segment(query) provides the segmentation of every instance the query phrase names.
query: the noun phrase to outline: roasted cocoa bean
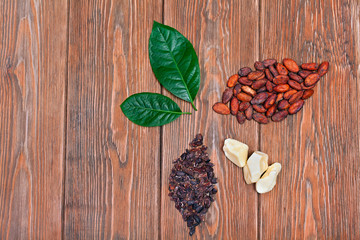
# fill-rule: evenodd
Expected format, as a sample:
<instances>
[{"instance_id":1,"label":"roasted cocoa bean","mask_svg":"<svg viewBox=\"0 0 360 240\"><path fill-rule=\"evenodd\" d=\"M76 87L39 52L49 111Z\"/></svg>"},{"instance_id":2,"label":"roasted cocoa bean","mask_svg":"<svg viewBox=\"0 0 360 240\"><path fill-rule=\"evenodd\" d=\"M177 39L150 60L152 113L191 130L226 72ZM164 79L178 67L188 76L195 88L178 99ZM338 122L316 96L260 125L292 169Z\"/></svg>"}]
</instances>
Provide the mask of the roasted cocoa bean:
<instances>
[{"instance_id":1,"label":"roasted cocoa bean","mask_svg":"<svg viewBox=\"0 0 360 240\"><path fill-rule=\"evenodd\" d=\"M234 115L236 115L239 109L239 100L235 97L234 96L231 100L230 105L231 114Z\"/></svg>"},{"instance_id":2,"label":"roasted cocoa bean","mask_svg":"<svg viewBox=\"0 0 360 240\"><path fill-rule=\"evenodd\" d=\"M261 113L265 113L267 111L263 105L259 105L255 104L254 106L253 104L253 109L257 112Z\"/></svg>"},{"instance_id":3,"label":"roasted cocoa bean","mask_svg":"<svg viewBox=\"0 0 360 240\"><path fill-rule=\"evenodd\" d=\"M319 81L320 77L318 73L314 73L312 74L311 74L307 77L306 78L304 82L305 86L312 86L314 85Z\"/></svg>"},{"instance_id":4,"label":"roasted cocoa bean","mask_svg":"<svg viewBox=\"0 0 360 240\"><path fill-rule=\"evenodd\" d=\"M229 88L228 88L223 92L222 99L222 103L227 104L231 99L233 95L233 90Z\"/></svg>"},{"instance_id":5,"label":"roasted cocoa bean","mask_svg":"<svg viewBox=\"0 0 360 240\"><path fill-rule=\"evenodd\" d=\"M270 117L273 116L276 111L276 107L277 107L275 103L274 105L269 108L266 113L266 117Z\"/></svg>"},{"instance_id":6,"label":"roasted cocoa bean","mask_svg":"<svg viewBox=\"0 0 360 240\"><path fill-rule=\"evenodd\" d=\"M321 77L327 73L328 71L329 66L329 62L325 61L326 62L322 62L319 66L317 71L320 77Z\"/></svg>"},{"instance_id":7,"label":"roasted cocoa bean","mask_svg":"<svg viewBox=\"0 0 360 240\"><path fill-rule=\"evenodd\" d=\"M277 63L276 65L276 69L279 74L282 75L287 75L288 73L288 71L284 65L280 63Z\"/></svg>"},{"instance_id":8,"label":"roasted cocoa bean","mask_svg":"<svg viewBox=\"0 0 360 240\"><path fill-rule=\"evenodd\" d=\"M263 78L265 75L263 71L254 71L250 73L249 72L248 76L247 76L249 80L254 80Z\"/></svg>"},{"instance_id":9,"label":"roasted cocoa bean","mask_svg":"<svg viewBox=\"0 0 360 240\"><path fill-rule=\"evenodd\" d=\"M217 102L219 103L215 103L213 106L213 110L217 113L224 115L226 115L230 114L230 110L228 106L223 103Z\"/></svg>"},{"instance_id":10,"label":"roasted cocoa bean","mask_svg":"<svg viewBox=\"0 0 360 240\"><path fill-rule=\"evenodd\" d=\"M265 87L265 85L267 81L266 79L262 79L260 80L254 81L252 85L251 86L252 88L256 90L262 88L264 85Z\"/></svg>"},{"instance_id":11,"label":"roasted cocoa bean","mask_svg":"<svg viewBox=\"0 0 360 240\"><path fill-rule=\"evenodd\" d=\"M290 86L291 87L297 90L301 90L302 88L300 84L301 83L297 83L299 82L293 80L289 80L288 83Z\"/></svg>"},{"instance_id":12,"label":"roasted cocoa bean","mask_svg":"<svg viewBox=\"0 0 360 240\"><path fill-rule=\"evenodd\" d=\"M245 111L250 105L250 103L248 102L241 102L239 105L239 111Z\"/></svg>"},{"instance_id":13,"label":"roasted cocoa bean","mask_svg":"<svg viewBox=\"0 0 360 240\"><path fill-rule=\"evenodd\" d=\"M249 95L245 93L242 92L238 94L237 97L240 101L245 102L250 102L252 99L253 98Z\"/></svg>"},{"instance_id":14,"label":"roasted cocoa bean","mask_svg":"<svg viewBox=\"0 0 360 240\"><path fill-rule=\"evenodd\" d=\"M262 62L258 61L257 60L254 64L254 66L256 70L260 70L261 71L265 69L264 64Z\"/></svg>"},{"instance_id":15,"label":"roasted cocoa bean","mask_svg":"<svg viewBox=\"0 0 360 240\"><path fill-rule=\"evenodd\" d=\"M282 111L277 112L271 117L272 121L277 122L279 122L283 120L287 117L288 113L286 110L282 110Z\"/></svg>"},{"instance_id":16,"label":"roasted cocoa bean","mask_svg":"<svg viewBox=\"0 0 360 240\"><path fill-rule=\"evenodd\" d=\"M298 91L294 89L292 89L288 90L288 91L284 93L284 99L290 99L290 97L294 94L298 92Z\"/></svg>"},{"instance_id":17,"label":"roasted cocoa bean","mask_svg":"<svg viewBox=\"0 0 360 240\"><path fill-rule=\"evenodd\" d=\"M233 95L236 96L237 96L237 94L241 92L241 85L240 84L236 84L233 90Z\"/></svg>"},{"instance_id":18,"label":"roasted cocoa bean","mask_svg":"<svg viewBox=\"0 0 360 240\"><path fill-rule=\"evenodd\" d=\"M282 84L275 86L274 89L275 92L285 92L289 90L290 86L287 84Z\"/></svg>"},{"instance_id":19,"label":"roasted cocoa bean","mask_svg":"<svg viewBox=\"0 0 360 240\"><path fill-rule=\"evenodd\" d=\"M296 102L301 99L303 95L303 91L300 91L291 96L290 100L289 98L289 103L292 104Z\"/></svg>"},{"instance_id":20,"label":"roasted cocoa bean","mask_svg":"<svg viewBox=\"0 0 360 240\"><path fill-rule=\"evenodd\" d=\"M231 88L234 87L237 82L239 78L239 75L235 74L236 75L233 75L229 78L227 82L227 86Z\"/></svg>"},{"instance_id":21,"label":"roasted cocoa bean","mask_svg":"<svg viewBox=\"0 0 360 240\"><path fill-rule=\"evenodd\" d=\"M238 74L240 77L244 77L246 76L251 72L252 72L251 68L247 67L243 67L245 68L241 68L238 72Z\"/></svg>"},{"instance_id":22,"label":"roasted cocoa bean","mask_svg":"<svg viewBox=\"0 0 360 240\"><path fill-rule=\"evenodd\" d=\"M289 114L294 114L300 111L302 108L304 104L304 100L298 100L298 101L294 103L291 105L290 106L288 110Z\"/></svg>"},{"instance_id":23,"label":"roasted cocoa bean","mask_svg":"<svg viewBox=\"0 0 360 240\"><path fill-rule=\"evenodd\" d=\"M241 112L239 111L236 115L237 120L239 124L241 124L245 123L246 117L244 113L245 112Z\"/></svg>"},{"instance_id":24,"label":"roasted cocoa bean","mask_svg":"<svg viewBox=\"0 0 360 240\"><path fill-rule=\"evenodd\" d=\"M266 109L269 109L273 104L274 106L277 96L278 95L272 94L274 95L269 96L267 100L265 101L264 106Z\"/></svg>"},{"instance_id":25,"label":"roasted cocoa bean","mask_svg":"<svg viewBox=\"0 0 360 240\"><path fill-rule=\"evenodd\" d=\"M248 86L242 86L241 88L243 92L244 92L253 97L254 96L256 95L256 91L250 87Z\"/></svg>"},{"instance_id":26,"label":"roasted cocoa bean","mask_svg":"<svg viewBox=\"0 0 360 240\"><path fill-rule=\"evenodd\" d=\"M268 68L274 77L275 77L280 74L278 72L273 65L270 65Z\"/></svg>"},{"instance_id":27,"label":"roasted cocoa bean","mask_svg":"<svg viewBox=\"0 0 360 240\"><path fill-rule=\"evenodd\" d=\"M306 86L304 82L300 84L303 90L306 90L311 89L315 87L315 84L310 86Z\"/></svg>"},{"instance_id":28,"label":"roasted cocoa bean","mask_svg":"<svg viewBox=\"0 0 360 240\"><path fill-rule=\"evenodd\" d=\"M281 84L285 84L289 81L289 77L286 75L279 75L275 77L274 76L273 83L277 85Z\"/></svg>"},{"instance_id":29,"label":"roasted cocoa bean","mask_svg":"<svg viewBox=\"0 0 360 240\"><path fill-rule=\"evenodd\" d=\"M272 65L276 64L277 61L274 59L267 59L263 61L263 63L264 67L268 67Z\"/></svg>"},{"instance_id":30,"label":"roasted cocoa bean","mask_svg":"<svg viewBox=\"0 0 360 240\"><path fill-rule=\"evenodd\" d=\"M253 81L250 80L246 77L240 77L238 81L240 84L250 86L252 85Z\"/></svg>"},{"instance_id":31,"label":"roasted cocoa bean","mask_svg":"<svg viewBox=\"0 0 360 240\"><path fill-rule=\"evenodd\" d=\"M265 69L265 72L264 70L266 78L271 81L274 79L272 78L274 78L269 69Z\"/></svg>"},{"instance_id":32,"label":"roasted cocoa bean","mask_svg":"<svg viewBox=\"0 0 360 240\"><path fill-rule=\"evenodd\" d=\"M313 71L317 70L319 66L317 63L303 63L301 66L302 69Z\"/></svg>"},{"instance_id":33,"label":"roasted cocoa bean","mask_svg":"<svg viewBox=\"0 0 360 240\"><path fill-rule=\"evenodd\" d=\"M306 70L302 70L297 73L304 79L309 75L314 72Z\"/></svg>"},{"instance_id":34,"label":"roasted cocoa bean","mask_svg":"<svg viewBox=\"0 0 360 240\"><path fill-rule=\"evenodd\" d=\"M253 111L253 107L250 105L245 111L245 113L246 119L251 120L252 119Z\"/></svg>"},{"instance_id":35,"label":"roasted cocoa bean","mask_svg":"<svg viewBox=\"0 0 360 240\"><path fill-rule=\"evenodd\" d=\"M290 105L288 101L286 100L281 100L278 104L277 106L279 110L284 110L290 107Z\"/></svg>"},{"instance_id":36,"label":"roasted cocoa bean","mask_svg":"<svg viewBox=\"0 0 360 240\"><path fill-rule=\"evenodd\" d=\"M313 95L314 91L313 89L308 89L310 90L305 90L303 95L302 98L304 100L309 98Z\"/></svg>"},{"instance_id":37,"label":"roasted cocoa bean","mask_svg":"<svg viewBox=\"0 0 360 240\"><path fill-rule=\"evenodd\" d=\"M266 84L266 88L268 92L273 92L273 86L271 82L269 81L267 81Z\"/></svg>"},{"instance_id":38,"label":"roasted cocoa bean","mask_svg":"<svg viewBox=\"0 0 360 240\"><path fill-rule=\"evenodd\" d=\"M267 124L268 122L268 120L264 114L258 113L254 113L253 115L253 119L257 122L261 124Z\"/></svg>"},{"instance_id":39,"label":"roasted cocoa bean","mask_svg":"<svg viewBox=\"0 0 360 240\"><path fill-rule=\"evenodd\" d=\"M266 92L262 92L258 94L254 96L255 97L251 100L251 104L261 104L266 101L267 97L268 99L268 94Z\"/></svg>"},{"instance_id":40,"label":"roasted cocoa bean","mask_svg":"<svg viewBox=\"0 0 360 240\"><path fill-rule=\"evenodd\" d=\"M278 92L277 97L275 102L277 103L283 99L284 93L279 93Z\"/></svg>"},{"instance_id":41,"label":"roasted cocoa bean","mask_svg":"<svg viewBox=\"0 0 360 240\"><path fill-rule=\"evenodd\" d=\"M298 83L302 83L304 81L302 77L297 74L290 72L289 74L289 78L298 82Z\"/></svg>"},{"instance_id":42,"label":"roasted cocoa bean","mask_svg":"<svg viewBox=\"0 0 360 240\"><path fill-rule=\"evenodd\" d=\"M267 91L266 86L263 86L263 87L257 90L257 93L263 92Z\"/></svg>"},{"instance_id":43,"label":"roasted cocoa bean","mask_svg":"<svg viewBox=\"0 0 360 240\"><path fill-rule=\"evenodd\" d=\"M299 71L299 67L295 61L291 59L285 58L284 60L283 58L283 63L286 68L291 72L295 72L295 73Z\"/></svg>"}]
</instances>

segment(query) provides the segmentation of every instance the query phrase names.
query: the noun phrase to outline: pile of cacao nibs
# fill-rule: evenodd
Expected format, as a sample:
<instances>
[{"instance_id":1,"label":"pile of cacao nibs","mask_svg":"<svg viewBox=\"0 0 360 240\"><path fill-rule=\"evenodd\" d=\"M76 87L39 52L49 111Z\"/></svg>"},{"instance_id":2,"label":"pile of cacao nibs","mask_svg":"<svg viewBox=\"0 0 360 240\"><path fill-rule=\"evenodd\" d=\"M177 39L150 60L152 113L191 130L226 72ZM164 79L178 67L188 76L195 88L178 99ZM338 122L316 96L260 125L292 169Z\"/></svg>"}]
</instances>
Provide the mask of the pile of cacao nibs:
<instances>
[{"instance_id":1,"label":"pile of cacao nibs","mask_svg":"<svg viewBox=\"0 0 360 240\"><path fill-rule=\"evenodd\" d=\"M204 216L208 210L211 204L215 200L214 195L218 192L214 185L217 183L217 179L215 178L213 168L214 164L211 163L207 151L206 153L207 147L203 143L203 136L198 133L190 144L191 149L186 149L186 152L181 155L181 157L174 161L174 165L169 178L169 195L171 200L175 202L175 206L179 211L190 230L189 234L192 236L195 232L195 227L199 225L204 220Z\"/></svg>"},{"instance_id":2,"label":"pile of cacao nibs","mask_svg":"<svg viewBox=\"0 0 360 240\"><path fill-rule=\"evenodd\" d=\"M242 124L247 120L253 119L259 123L266 124L271 120L277 122L284 120L290 114L295 114L301 110L304 104L304 100L309 98L315 93L313 89L322 76L326 74L329 67L329 63L325 61L320 64L314 63L304 63L299 67L295 61L291 59L283 59L283 63L279 63L274 59L268 59L261 62L258 61L254 63L255 71L248 67L241 68L238 73L230 77L227 82L228 88L223 92L222 101L214 104L212 109L217 113L225 115L231 114L236 116L238 122ZM230 103L230 108L227 104Z\"/></svg>"}]
</instances>

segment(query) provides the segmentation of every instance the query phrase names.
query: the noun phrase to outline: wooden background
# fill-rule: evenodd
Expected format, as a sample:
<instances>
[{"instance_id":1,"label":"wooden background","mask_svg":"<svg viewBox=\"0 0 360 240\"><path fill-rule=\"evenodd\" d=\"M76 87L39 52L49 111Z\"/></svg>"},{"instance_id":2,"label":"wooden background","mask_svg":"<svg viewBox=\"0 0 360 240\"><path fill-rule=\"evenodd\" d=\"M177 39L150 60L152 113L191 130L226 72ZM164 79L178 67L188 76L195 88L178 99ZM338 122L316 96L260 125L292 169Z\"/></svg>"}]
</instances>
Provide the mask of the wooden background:
<instances>
[{"instance_id":1,"label":"wooden background","mask_svg":"<svg viewBox=\"0 0 360 240\"><path fill-rule=\"evenodd\" d=\"M360 239L360 233L360 72L360 0L301 0L295 1L249 0L187 0L88 0L84 1L70 0L0 0L0 239L188 239L188 229L168 196L168 178L173 160L182 153L196 133L204 134L219 181L216 201L211 207L205 221L197 230L193 239ZM254 61L269 58L280 59L288 57L300 62L329 60L330 70L317 86L313 97L307 101L302 111L280 123L272 123L262 127L251 120L240 126L234 117L216 115L211 109L212 104L220 99L227 78L243 66L252 66ZM160 86L152 73L148 57L148 41L154 19L176 28L192 42L199 57L201 73L201 85L195 104L199 110L195 113L190 104L175 98ZM283 168L274 191L258 196L253 185L245 185L242 171L226 159L221 149L224 139L230 137L248 143L251 151L260 150L269 154L270 162L280 162ZM163 127L147 128L137 126L127 120L118 107L129 95L143 91L158 92L169 96L179 104L182 110L193 112Z\"/></svg>"}]
</instances>

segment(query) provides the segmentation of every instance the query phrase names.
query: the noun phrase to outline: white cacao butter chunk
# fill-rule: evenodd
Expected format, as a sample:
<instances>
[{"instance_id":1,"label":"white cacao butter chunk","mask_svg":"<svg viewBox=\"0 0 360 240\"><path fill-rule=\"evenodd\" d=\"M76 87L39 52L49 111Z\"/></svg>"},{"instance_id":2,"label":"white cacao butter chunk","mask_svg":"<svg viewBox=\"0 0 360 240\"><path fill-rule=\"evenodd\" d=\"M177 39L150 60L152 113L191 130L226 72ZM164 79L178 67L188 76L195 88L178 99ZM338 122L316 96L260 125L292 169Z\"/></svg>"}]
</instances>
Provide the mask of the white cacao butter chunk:
<instances>
[{"instance_id":1,"label":"white cacao butter chunk","mask_svg":"<svg viewBox=\"0 0 360 240\"><path fill-rule=\"evenodd\" d=\"M268 192L272 190L276 184L276 182L277 176L281 170L281 164L279 163L275 163L271 165L260 179L260 180L257 181L256 186L256 191L259 193L264 193Z\"/></svg>"},{"instance_id":2,"label":"white cacao butter chunk","mask_svg":"<svg viewBox=\"0 0 360 240\"><path fill-rule=\"evenodd\" d=\"M244 178L247 184L255 183L259 180L261 175L267 170L268 166L268 155L264 153L259 151L255 151L250 157L247 161L247 165L243 168Z\"/></svg>"},{"instance_id":3,"label":"white cacao butter chunk","mask_svg":"<svg viewBox=\"0 0 360 240\"><path fill-rule=\"evenodd\" d=\"M244 167L245 166L248 155L248 151L249 147L245 144L239 141L232 139L226 139L224 142L223 150L227 158L231 161L236 165L240 167Z\"/></svg>"}]
</instances>

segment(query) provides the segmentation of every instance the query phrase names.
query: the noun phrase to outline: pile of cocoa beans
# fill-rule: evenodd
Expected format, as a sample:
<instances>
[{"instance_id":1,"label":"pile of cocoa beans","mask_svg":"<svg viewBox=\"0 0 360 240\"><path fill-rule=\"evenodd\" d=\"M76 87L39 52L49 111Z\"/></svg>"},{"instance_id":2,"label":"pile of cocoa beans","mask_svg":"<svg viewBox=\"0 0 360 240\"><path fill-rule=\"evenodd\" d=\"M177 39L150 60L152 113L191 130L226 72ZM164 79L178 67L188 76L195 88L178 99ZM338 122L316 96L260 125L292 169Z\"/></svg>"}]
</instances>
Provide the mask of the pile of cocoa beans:
<instances>
[{"instance_id":1,"label":"pile of cocoa beans","mask_svg":"<svg viewBox=\"0 0 360 240\"><path fill-rule=\"evenodd\" d=\"M295 114L301 110L304 104L304 100L312 96L314 92L313 89L322 76L326 74L330 64L326 61L320 64L314 63L304 63L299 67L294 60L286 58L280 64L274 59L268 59L261 62L258 61L254 63L255 71L248 67L241 68L238 73L230 77L227 82L227 88L223 93L222 98L222 102L218 102L213 105L213 110L217 113L225 115L231 114L236 116L238 122L242 124L247 120L253 119L259 123L266 124L271 120L277 122L284 120L290 114Z\"/></svg>"}]
</instances>

